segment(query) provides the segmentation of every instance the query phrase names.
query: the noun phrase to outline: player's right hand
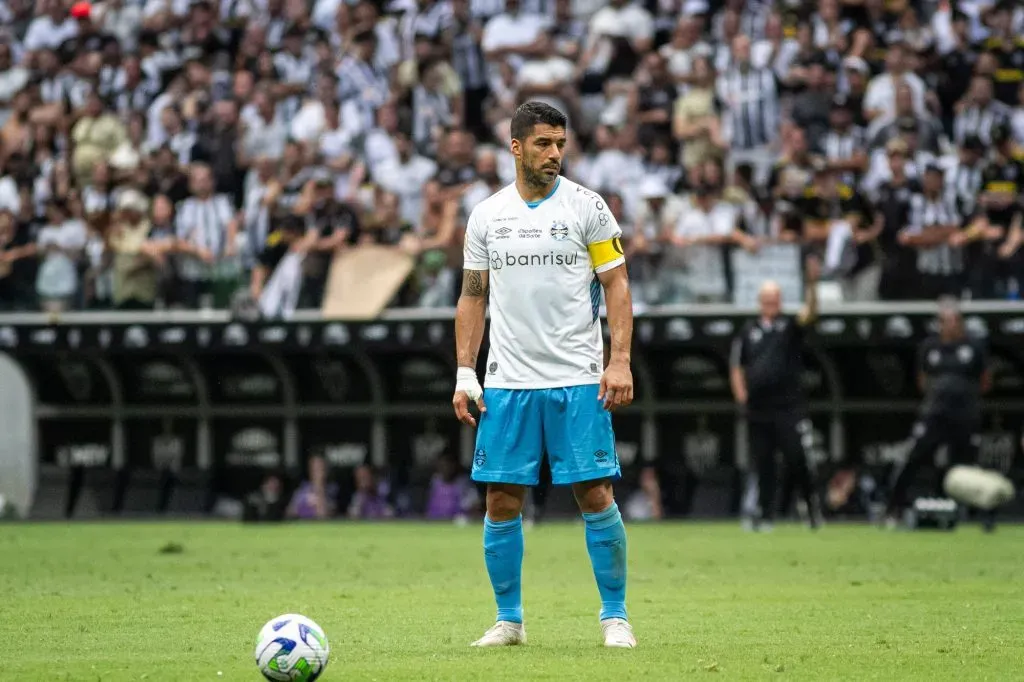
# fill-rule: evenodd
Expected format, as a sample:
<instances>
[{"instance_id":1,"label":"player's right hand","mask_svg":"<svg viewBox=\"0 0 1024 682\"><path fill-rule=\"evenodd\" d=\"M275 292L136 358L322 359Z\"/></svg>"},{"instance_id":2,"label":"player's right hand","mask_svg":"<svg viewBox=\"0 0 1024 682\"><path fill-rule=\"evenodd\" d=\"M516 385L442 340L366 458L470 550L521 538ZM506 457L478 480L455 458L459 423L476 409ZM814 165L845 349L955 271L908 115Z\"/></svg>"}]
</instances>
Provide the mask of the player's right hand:
<instances>
[{"instance_id":1,"label":"player's right hand","mask_svg":"<svg viewBox=\"0 0 1024 682\"><path fill-rule=\"evenodd\" d=\"M460 367L457 372L457 378L453 403L456 416L460 421L471 426L475 427L477 422L468 409L470 401L475 402L481 414L487 411L483 398L483 391L477 378L475 369L466 367Z\"/></svg>"},{"instance_id":2,"label":"player's right hand","mask_svg":"<svg viewBox=\"0 0 1024 682\"><path fill-rule=\"evenodd\" d=\"M469 410L470 399L465 391L457 391L454 396L453 401L453 405L456 416L460 421L476 428L477 422ZM481 394L481 396L473 402L475 402L481 414L486 412L486 407Z\"/></svg>"}]
</instances>

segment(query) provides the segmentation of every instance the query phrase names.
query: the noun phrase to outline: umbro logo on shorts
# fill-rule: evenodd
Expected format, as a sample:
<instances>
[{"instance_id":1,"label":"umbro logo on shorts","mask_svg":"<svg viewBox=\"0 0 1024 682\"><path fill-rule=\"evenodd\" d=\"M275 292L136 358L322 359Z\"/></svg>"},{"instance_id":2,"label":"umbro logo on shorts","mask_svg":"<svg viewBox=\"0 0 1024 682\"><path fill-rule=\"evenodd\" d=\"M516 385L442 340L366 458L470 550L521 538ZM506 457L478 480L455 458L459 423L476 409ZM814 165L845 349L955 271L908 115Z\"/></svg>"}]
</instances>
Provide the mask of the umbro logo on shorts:
<instances>
[{"instance_id":1,"label":"umbro logo on shorts","mask_svg":"<svg viewBox=\"0 0 1024 682\"><path fill-rule=\"evenodd\" d=\"M474 457L474 465L478 468L484 465L486 458L486 451L482 448L476 450Z\"/></svg>"},{"instance_id":2,"label":"umbro logo on shorts","mask_svg":"<svg viewBox=\"0 0 1024 682\"><path fill-rule=\"evenodd\" d=\"M603 450L597 450L594 454L595 460L600 463L606 460L608 456L607 452Z\"/></svg>"}]
</instances>

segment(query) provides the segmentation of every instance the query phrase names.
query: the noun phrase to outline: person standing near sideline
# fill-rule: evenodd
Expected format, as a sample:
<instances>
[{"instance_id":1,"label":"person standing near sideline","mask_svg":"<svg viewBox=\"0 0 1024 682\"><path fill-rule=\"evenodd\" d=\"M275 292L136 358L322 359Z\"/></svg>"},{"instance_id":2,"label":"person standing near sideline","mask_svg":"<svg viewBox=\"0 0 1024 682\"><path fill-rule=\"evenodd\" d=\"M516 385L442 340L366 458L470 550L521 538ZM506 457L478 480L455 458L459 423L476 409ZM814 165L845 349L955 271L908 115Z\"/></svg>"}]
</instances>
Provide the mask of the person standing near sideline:
<instances>
[{"instance_id":1,"label":"person standing near sideline","mask_svg":"<svg viewBox=\"0 0 1024 682\"><path fill-rule=\"evenodd\" d=\"M804 442L812 431L800 382L804 330L816 320L818 311L816 288L821 268L818 258L808 257L805 270L805 304L796 317L783 314L780 287L773 281L765 281L758 292L759 316L745 325L733 342L730 363L731 388L737 404L746 411L748 426L748 451L758 476L758 507L753 522L755 530L770 531L775 516L776 468L776 450L781 451L786 465L785 475L791 479L807 506L811 528L820 526L820 509Z\"/></svg>"},{"instance_id":2,"label":"person standing near sideline","mask_svg":"<svg viewBox=\"0 0 1024 682\"><path fill-rule=\"evenodd\" d=\"M887 510L886 527L896 527L906 506L908 489L921 466L943 443L948 447L950 464L976 464L980 439L982 395L991 387L991 373L988 367L988 351L982 340L968 336L957 301L951 297L940 299L938 316L939 332L924 340L918 350L918 385L924 396L919 415L911 434L912 446L905 463L896 473ZM985 518L986 527L991 528L992 516Z\"/></svg>"}]
</instances>

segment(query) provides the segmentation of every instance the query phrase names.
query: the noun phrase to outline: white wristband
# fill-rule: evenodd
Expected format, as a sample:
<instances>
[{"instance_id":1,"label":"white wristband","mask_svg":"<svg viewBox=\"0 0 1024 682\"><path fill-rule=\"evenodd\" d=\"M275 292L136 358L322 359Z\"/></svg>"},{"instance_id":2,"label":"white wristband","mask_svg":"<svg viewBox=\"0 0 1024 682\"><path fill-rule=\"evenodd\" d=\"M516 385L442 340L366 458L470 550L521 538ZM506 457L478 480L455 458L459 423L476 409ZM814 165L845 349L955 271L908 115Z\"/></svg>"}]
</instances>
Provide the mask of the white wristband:
<instances>
[{"instance_id":1,"label":"white wristband","mask_svg":"<svg viewBox=\"0 0 1024 682\"><path fill-rule=\"evenodd\" d=\"M464 367L459 367L457 370L455 392L462 391L466 393L470 400L477 401L482 395L482 388L479 382L474 368Z\"/></svg>"}]
</instances>

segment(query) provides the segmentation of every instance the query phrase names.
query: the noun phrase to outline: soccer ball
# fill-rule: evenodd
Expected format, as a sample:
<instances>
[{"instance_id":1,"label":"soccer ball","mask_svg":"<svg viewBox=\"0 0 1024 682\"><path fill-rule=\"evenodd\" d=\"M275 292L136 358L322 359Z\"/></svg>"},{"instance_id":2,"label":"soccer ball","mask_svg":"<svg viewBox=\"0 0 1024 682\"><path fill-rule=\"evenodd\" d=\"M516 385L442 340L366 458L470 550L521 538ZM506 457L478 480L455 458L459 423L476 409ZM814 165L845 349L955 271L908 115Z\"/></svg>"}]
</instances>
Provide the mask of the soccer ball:
<instances>
[{"instance_id":1,"label":"soccer ball","mask_svg":"<svg viewBox=\"0 0 1024 682\"><path fill-rule=\"evenodd\" d=\"M278 682L312 682L318 678L328 663L329 651L328 640L322 629L313 620L297 614L285 614L271 620L263 626L256 639L255 652L256 663L266 679Z\"/></svg>"}]
</instances>

